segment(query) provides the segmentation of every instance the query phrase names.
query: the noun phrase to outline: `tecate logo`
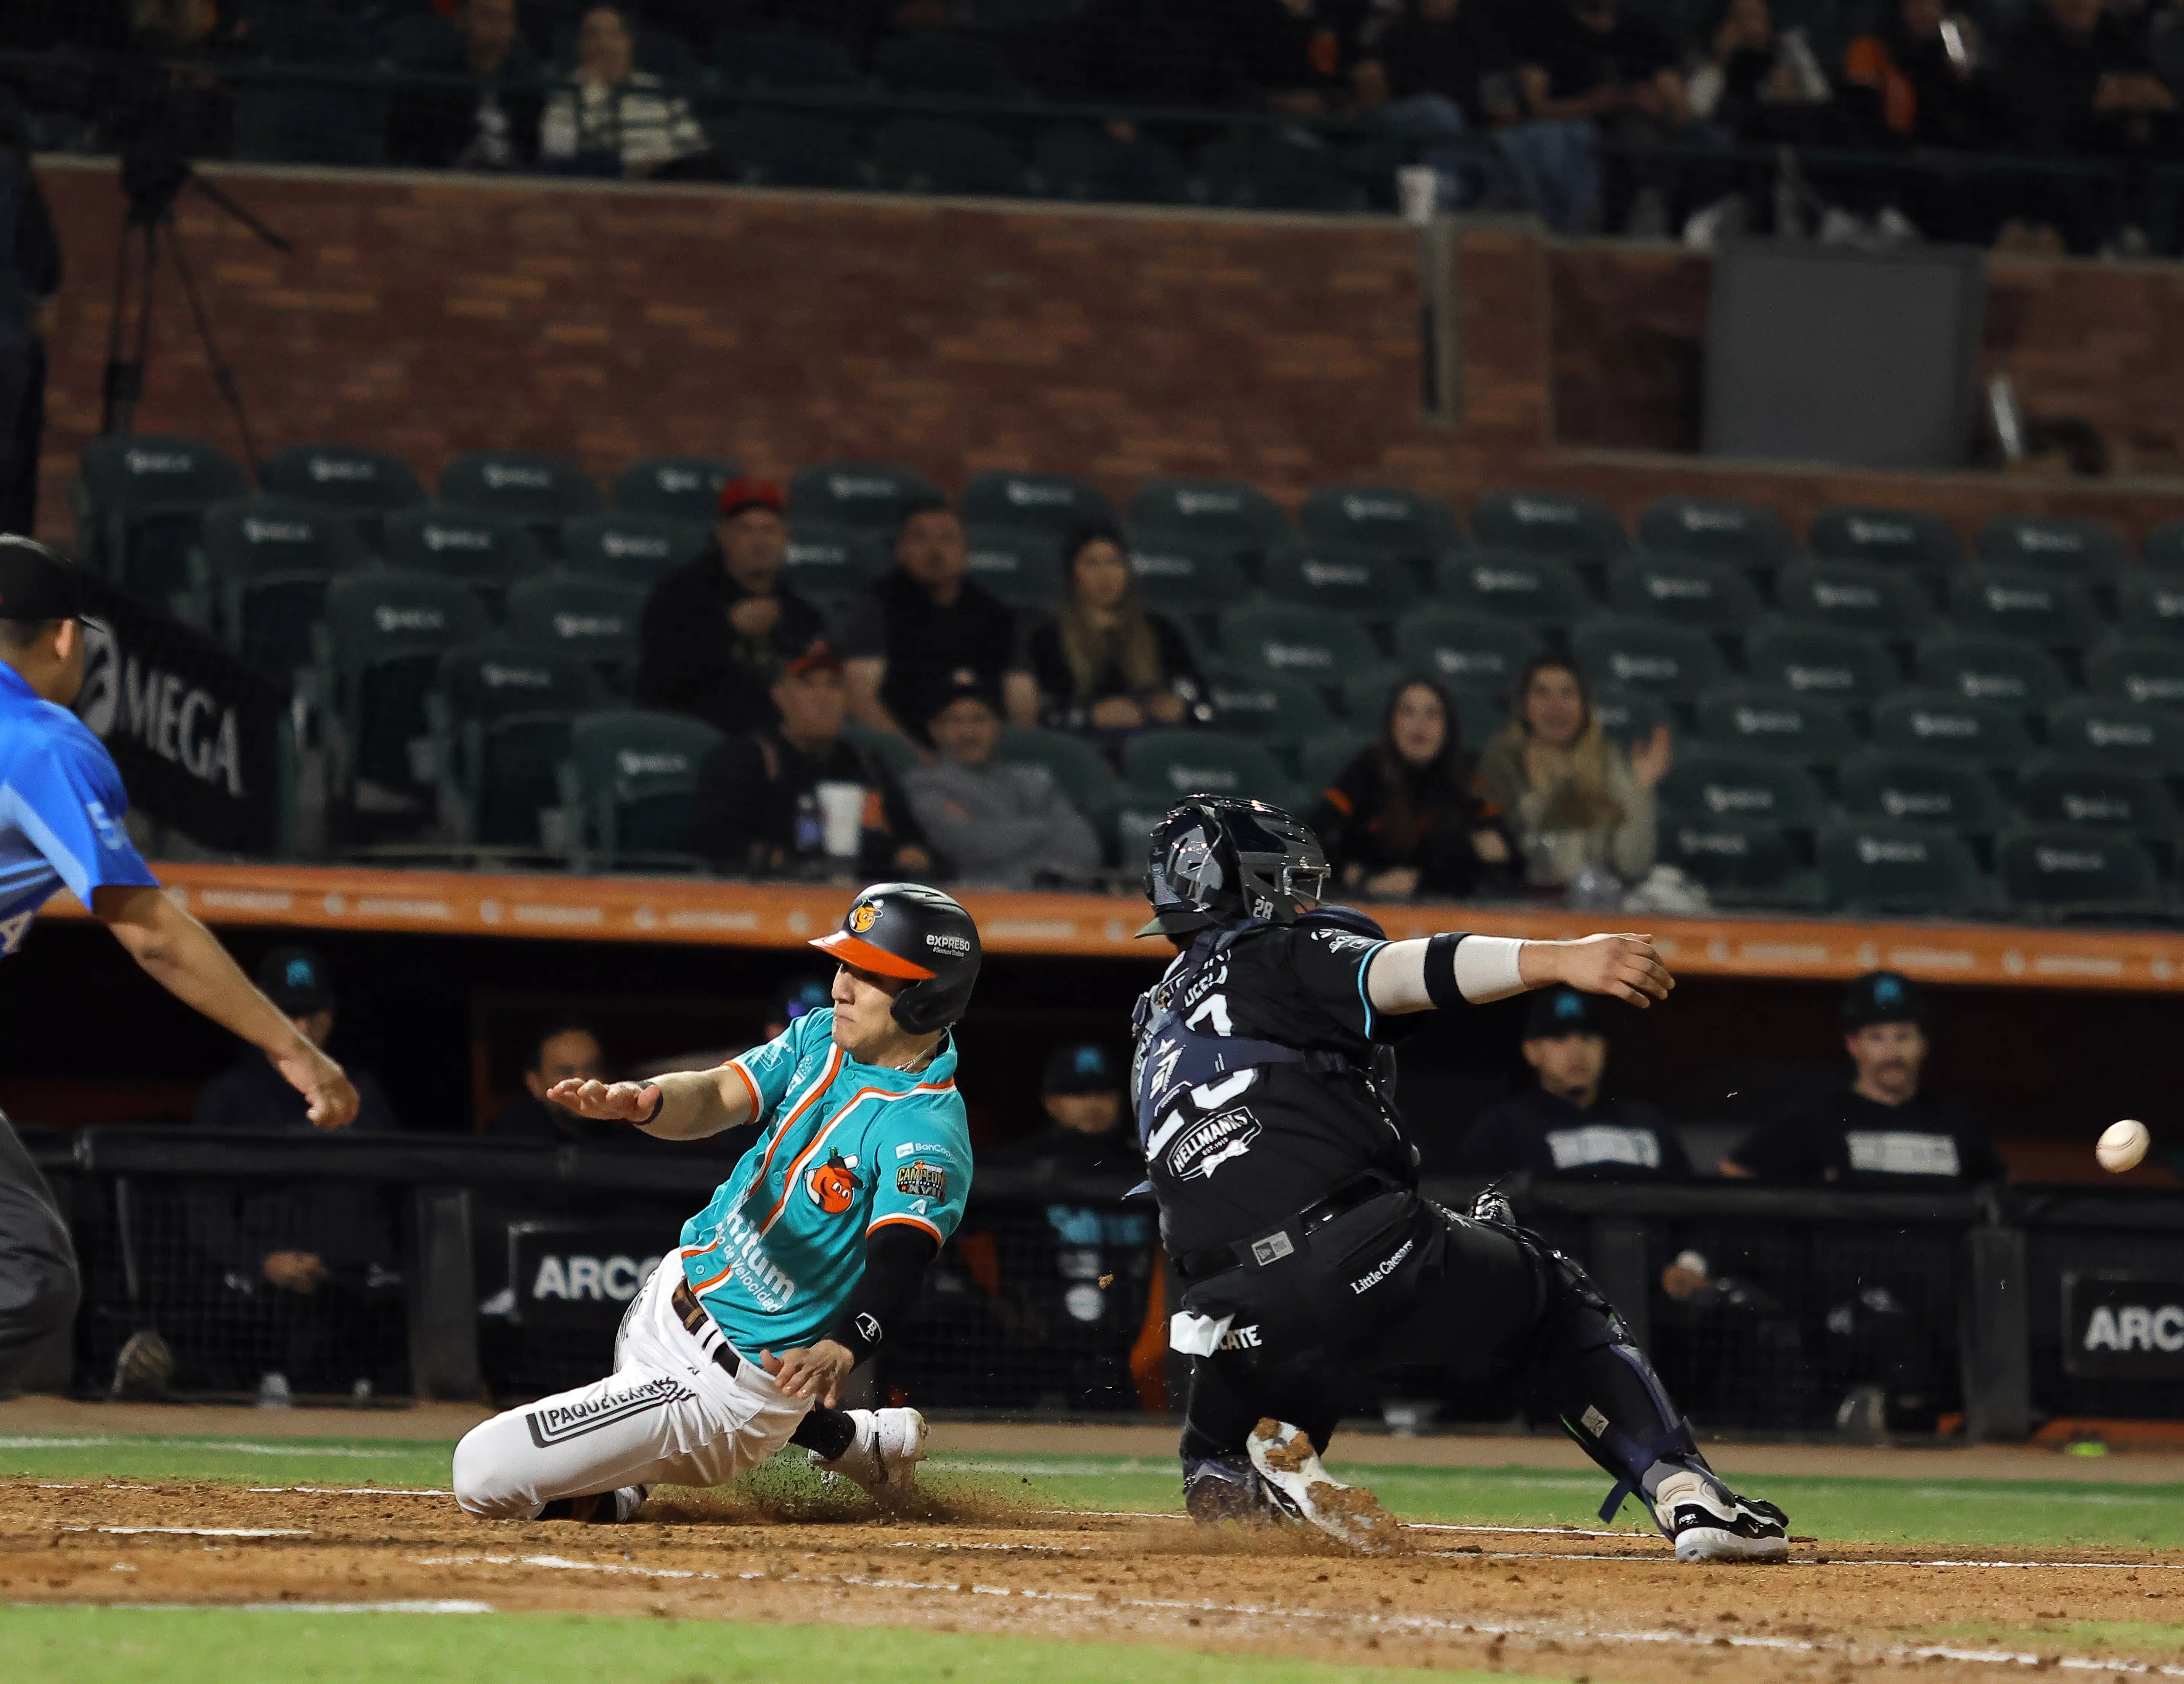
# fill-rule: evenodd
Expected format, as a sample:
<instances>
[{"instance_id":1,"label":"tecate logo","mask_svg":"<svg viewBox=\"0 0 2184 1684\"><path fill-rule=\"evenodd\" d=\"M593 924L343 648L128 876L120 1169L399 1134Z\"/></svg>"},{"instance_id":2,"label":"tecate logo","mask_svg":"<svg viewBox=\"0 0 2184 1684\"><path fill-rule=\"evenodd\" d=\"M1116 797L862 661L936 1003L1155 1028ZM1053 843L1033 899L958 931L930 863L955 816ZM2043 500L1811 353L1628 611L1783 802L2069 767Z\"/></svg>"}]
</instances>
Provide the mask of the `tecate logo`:
<instances>
[{"instance_id":1,"label":"tecate logo","mask_svg":"<svg viewBox=\"0 0 2184 1684\"><path fill-rule=\"evenodd\" d=\"M2129 721L2107 721L2096 718L2087 720L2086 728L2086 739L2097 747L2152 747L2154 742L2154 732L2149 724Z\"/></svg>"},{"instance_id":2,"label":"tecate logo","mask_svg":"<svg viewBox=\"0 0 2184 1684\"><path fill-rule=\"evenodd\" d=\"M1747 517L1741 511L1705 508L1686 505L1680 511L1681 522L1688 532L1741 532L1748 526Z\"/></svg>"},{"instance_id":3,"label":"tecate logo","mask_svg":"<svg viewBox=\"0 0 2184 1684\"><path fill-rule=\"evenodd\" d=\"M389 634L402 632L437 632L445 629L446 619L443 611L428 606L402 607L392 605L379 605L372 611L373 623L381 633Z\"/></svg>"},{"instance_id":4,"label":"tecate logo","mask_svg":"<svg viewBox=\"0 0 2184 1684\"><path fill-rule=\"evenodd\" d=\"M1809 692L1825 694L1844 693L1855 689L1856 677L1849 669L1841 667L1817 667L1792 664L1783 672L1791 689L1800 693Z\"/></svg>"},{"instance_id":5,"label":"tecate logo","mask_svg":"<svg viewBox=\"0 0 2184 1684\"><path fill-rule=\"evenodd\" d=\"M1234 770L1223 767L1196 768L1173 763L1167 769L1169 782L1177 791L1187 793L1200 790L1219 792L1231 790L1240 787L1240 777Z\"/></svg>"},{"instance_id":6,"label":"tecate logo","mask_svg":"<svg viewBox=\"0 0 2184 1684\"><path fill-rule=\"evenodd\" d=\"M2105 856L2097 852L2045 845L2035 847L2033 853L2036 867L2043 873L2099 873L2106 869Z\"/></svg>"},{"instance_id":7,"label":"tecate logo","mask_svg":"<svg viewBox=\"0 0 2184 1684\"><path fill-rule=\"evenodd\" d=\"M1872 586L1815 583L1813 593L1814 605L1824 609L1877 610L1880 605L1880 593Z\"/></svg>"},{"instance_id":8,"label":"tecate logo","mask_svg":"<svg viewBox=\"0 0 2184 1684\"><path fill-rule=\"evenodd\" d=\"M1345 586L1362 587L1371 584L1373 575L1369 567L1354 565L1306 560L1301 566L1301 571L1305 582L1316 588L1329 586Z\"/></svg>"},{"instance_id":9,"label":"tecate logo","mask_svg":"<svg viewBox=\"0 0 2184 1684\"><path fill-rule=\"evenodd\" d=\"M1437 669L1446 675L1456 676L1479 673L1500 675L1508 671L1506 658L1498 651L1440 648L1433 651Z\"/></svg>"},{"instance_id":10,"label":"tecate logo","mask_svg":"<svg viewBox=\"0 0 2184 1684\"><path fill-rule=\"evenodd\" d=\"M830 492L837 500L892 499L898 495L898 482L890 477L877 476L857 476L830 473L827 481Z\"/></svg>"},{"instance_id":11,"label":"tecate logo","mask_svg":"<svg viewBox=\"0 0 2184 1684\"><path fill-rule=\"evenodd\" d=\"M1740 734L1749 736L1773 734L1794 734L1802 731L1804 722L1802 714L1791 710L1738 706L1733 711L1734 722Z\"/></svg>"},{"instance_id":12,"label":"tecate logo","mask_svg":"<svg viewBox=\"0 0 2184 1684\"><path fill-rule=\"evenodd\" d=\"M1411 511L1407 505L1399 499L1346 494L1340 501L1346 518L1354 521L1381 521L1403 522L1409 519Z\"/></svg>"},{"instance_id":13,"label":"tecate logo","mask_svg":"<svg viewBox=\"0 0 2184 1684\"><path fill-rule=\"evenodd\" d=\"M1915 542L1915 533L1910 526L1900 523L1873 521L1853 517L1848 521L1847 533L1853 541L1862 545L1907 546Z\"/></svg>"},{"instance_id":14,"label":"tecate logo","mask_svg":"<svg viewBox=\"0 0 2184 1684\"><path fill-rule=\"evenodd\" d=\"M660 490L672 493L688 493L708 488L706 477L695 471L664 466L655 471L655 483Z\"/></svg>"},{"instance_id":15,"label":"tecate logo","mask_svg":"<svg viewBox=\"0 0 2184 1684\"><path fill-rule=\"evenodd\" d=\"M423 529L422 537L426 548L435 552L454 549L477 552L490 552L494 538L490 532L482 529L428 525Z\"/></svg>"},{"instance_id":16,"label":"tecate logo","mask_svg":"<svg viewBox=\"0 0 2184 1684\"><path fill-rule=\"evenodd\" d=\"M1195 567L1190 558L1174 555L1134 553L1130 558L1133 573L1139 577L1189 577L1195 572Z\"/></svg>"},{"instance_id":17,"label":"tecate logo","mask_svg":"<svg viewBox=\"0 0 2184 1684\"><path fill-rule=\"evenodd\" d=\"M1243 507L1243 499L1240 493L1221 492L1182 490L1175 493L1175 505L1179 512L1188 516L1240 513Z\"/></svg>"},{"instance_id":18,"label":"tecate logo","mask_svg":"<svg viewBox=\"0 0 2184 1684\"><path fill-rule=\"evenodd\" d=\"M197 465L194 456L185 454L133 449L125 453L125 464L131 475L190 473Z\"/></svg>"},{"instance_id":19,"label":"tecate logo","mask_svg":"<svg viewBox=\"0 0 2184 1684\"><path fill-rule=\"evenodd\" d=\"M961 934L949 933L928 933L924 938L925 945L934 951L955 957L967 957L971 951L971 943L968 938Z\"/></svg>"},{"instance_id":20,"label":"tecate logo","mask_svg":"<svg viewBox=\"0 0 2184 1684\"><path fill-rule=\"evenodd\" d=\"M515 488L540 490L551 490L554 479L550 471L540 467L510 464L487 464L482 476L488 488L499 489Z\"/></svg>"},{"instance_id":21,"label":"tecate logo","mask_svg":"<svg viewBox=\"0 0 2184 1684\"><path fill-rule=\"evenodd\" d=\"M1646 581L1646 594L1655 601L1710 599L1715 594L1712 581L1699 577L1656 574L1648 576Z\"/></svg>"},{"instance_id":22,"label":"tecate logo","mask_svg":"<svg viewBox=\"0 0 2184 1684\"><path fill-rule=\"evenodd\" d=\"M1936 713L1917 709L1911 715L1910 722L1914 733L1919 738L1934 738L1964 740L1975 739L1981 734L1980 720L1972 716Z\"/></svg>"},{"instance_id":23,"label":"tecate logo","mask_svg":"<svg viewBox=\"0 0 2184 1684\"><path fill-rule=\"evenodd\" d=\"M2020 549L2029 553L2057 553L2073 554L2083 551L2086 546L2083 536L2074 532L2035 527L2020 527L2018 531L2018 544Z\"/></svg>"},{"instance_id":24,"label":"tecate logo","mask_svg":"<svg viewBox=\"0 0 2184 1684\"><path fill-rule=\"evenodd\" d=\"M1262 649L1268 666L1279 670L1289 668L1331 669L1334 664L1332 651L1326 647L1294 644L1269 641Z\"/></svg>"},{"instance_id":25,"label":"tecate logo","mask_svg":"<svg viewBox=\"0 0 2184 1684\"><path fill-rule=\"evenodd\" d=\"M844 545L811 542L802 542L788 544L784 553L784 565L793 567L817 566L844 566L848 560L848 549Z\"/></svg>"},{"instance_id":26,"label":"tecate logo","mask_svg":"<svg viewBox=\"0 0 2184 1684\"><path fill-rule=\"evenodd\" d=\"M2135 816L2131 804L2126 800L2111 796L2064 794L2061 804L2065 817L2073 822L2130 822Z\"/></svg>"},{"instance_id":27,"label":"tecate logo","mask_svg":"<svg viewBox=\"0 0 2184 1684\"><path fill-rule=\"evenodd\" d=\"M514 666L488 661L479 668L480 676L488 688L496 689L506 688L551 689L553 682L552 675L543 670Z\"/></svg>"},{"instance_id":28,"label":"tecate logo","mask_svg":"<svg viewBox=\"0 0 2184 1684\"><path fill-rule=\"evenodd\" d=\"M1965 672L1958 674L1958 689L1966 698L1977 700L2010 700L2025 699L2029 692L2029 683L2020 675L2003 673L1978 673Z\"/></svg>"},{"instance_id":29,"label":"tecate logo","mask_svg":"<svg viewBox=\"0 0 2184 1684\"><path fill-rule=\"evenodd\" d=\"M1578 512L1574 505L1560 503L1546 503L1518 497L1511 505L1512 512L1521 524L1575 525L1578 520Z\"/></svg>"},{"instance_id":30,"label":"tecate logo","mask_svg":"<svg viewBox=\"0 0 2184 1684\"><path fill-rule=\"evenodd\" d=\"M2054 605L2054 599L2051 593L2043 589L1990 584L1982 593L1991 611L1997 613L2051 611Z\"/></svg>"},{"instance_id":31,"label":"tecate logo","mask_svg":"<svg viewBox=\"0 0 2184 1684\"><path fill-rule=\"evenodd\" d=\"M365 459L314 455L308 460L307 473L315 482L365 482L375 480L380 476L377 464Z\"/></svg>"},{"instance_id":32,"label":"tecate logo","mask_svg":"<svg viewBox=\"0 0 2184 1684\"><path fill-rule=\"evenodd\" d=\"M1869 866L1880 864L1924 864L1929 858L1929 847L1922 841L1913 839L1893 839L1862 836L1857 839L1856 850L1861 863Z\"/></svg>"},{"instance_id":33,"label":"tecate logo","mask_svg":"<svg viewBox=\"0 0 2184 1684\"><path fill-rule=\"evenodd\" d=\"M1674 680L1680 673L1680 663L1673 657L1665 655L1650 656L1617 652L1611 656L1611 667L1618 680L1646 679L1666 682Z\"/></svg>"},{"instance_id":34,"label":"tecate logo","mask_svg":"<svg viewBox=\"0 0 2184 1684\"><path fill-rule=\"evenodd\" d=\"M247 542L253 544L303 544L311 543L315 536L314 529L307 524L300 522L270 521L247 517L242 525L242 534Z\"/></svg>"},{"instance_id":35,"label":"tecate logo","mask_svg":"<svg viewBox=\"0 0 2184 1684\"><path fill-rule=\"evenodd\" d=\"M1747 786L1731 787L1709 783L1702 787L1702 797L1710 811L1719 815L1771 812L1775 806L1774 792L1768 789Z\"/></svg>"},{"instance_id":36,"label":"tecate logo","mask_svg":"<svg viewBox=\"0 0 2184 1684\"><path fill-rule=\"evenodd\" d=\"M556 637L566 640L616 638L627 634L627 621L620 616L557 612L552 618L551 623Z\"/></svg>"},{"instance_id":37,"label":"tecate logo","mask_svg":"<svg viewBox=\"0 0 2184 1684\"><path fill-rule=\"evenodd\" d=\"M1481 566L1473 568L1472 577L1474 588L1483 594L1498 593L1538 593L1542 588L1537 575L1528 572L1495 568Z\"/></svg>"},{"instance_id":38,"label":"tecate logo","mask_svg":"<svg viewBox=\"0 0 2184 1684\"><path fill-rule=\"evenodd\" d=\"M664 559L670 554L666 539L655 535L616 533L607 533L602 538L602 550L608 557L618 559L631 557L650 559Z\"/></svg>"},{"instance_id":39,"label":"tecate logo","mask_svg":"<svg viewBox=\"0 0 2184 1684\"><path fill-rule=\"evenodd\" d=\"M1076 500L1076 492L1068 486L1011 479L1006 488L1006 499L1014 507L1064 507L1072 505Z\"/></svg>"},{"instance_id":40,"label":"tecate logo","mask_svg":"<svg viewBox=\"0 0 2184 1684\"><path fill-rule=\"evenodd\" d=\"M1680 832L1680 846L1685 856L1708 854L1724 857L1742 857L1749 853L1748 839L1740 833L1713 833L1684 829Z\"/></svg>"},{"instance_id":41,"label":"tecate logo","mask_svg":"<svg viewBox=\"0 0 2184 1684\"><path fill-rule=\"evenodd\" d=\"M2184 699L2184 678L2164 678L2132 675L2125 679L2125 687L2131 700L2138 703L2175 702Z\"/></svg>"},{"instance_id":42,"label":"tecate logo","mask_svg":"<svg viewBox=\"0 0 2184 1684\"><path fill-rule=\"evenodd\" d=\"M1885 789L1880 793L1879 803L1886 815L1896 818L1945 819L1953 814L1953 798L1946 791Z\"/></svg>"},{"instance_id":43,"label":"tecate logo","mask_svg":"<svg viewBox=\"0 0 2184 1684\"><path fill-rule=\"evenodd\" d=\"M617 769L623 777L632 778L684 775L689 771L690 762L687 754L671 751L644 751L624 750L617 752L616 761Z\"/></svg>"}]
</instances>

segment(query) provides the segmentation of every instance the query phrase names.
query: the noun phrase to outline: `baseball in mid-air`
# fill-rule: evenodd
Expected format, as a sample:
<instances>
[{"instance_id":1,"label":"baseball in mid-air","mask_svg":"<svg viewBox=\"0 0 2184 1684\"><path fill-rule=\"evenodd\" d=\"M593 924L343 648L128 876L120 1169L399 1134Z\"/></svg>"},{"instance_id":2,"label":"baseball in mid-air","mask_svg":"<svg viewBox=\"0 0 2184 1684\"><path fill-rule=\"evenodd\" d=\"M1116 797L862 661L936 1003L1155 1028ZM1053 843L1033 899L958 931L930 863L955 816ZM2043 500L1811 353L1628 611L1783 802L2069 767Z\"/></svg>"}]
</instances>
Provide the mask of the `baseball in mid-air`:
<instances>
[{"instance_id":1,"label":"baseball in mid-air","mask_svg":"<svg viewBox=\"0 0 2184 1684\"><path fill-rule=\"evenodd\" d=\"M2113 1123L2101 1135L2096 1146L2096 1157L2103 1168L2119 1174L2134 1168L2143 1159L2151 1144L2151 1134L2143 1123L2131 1118Z\"/></svg>"}]
</instances>

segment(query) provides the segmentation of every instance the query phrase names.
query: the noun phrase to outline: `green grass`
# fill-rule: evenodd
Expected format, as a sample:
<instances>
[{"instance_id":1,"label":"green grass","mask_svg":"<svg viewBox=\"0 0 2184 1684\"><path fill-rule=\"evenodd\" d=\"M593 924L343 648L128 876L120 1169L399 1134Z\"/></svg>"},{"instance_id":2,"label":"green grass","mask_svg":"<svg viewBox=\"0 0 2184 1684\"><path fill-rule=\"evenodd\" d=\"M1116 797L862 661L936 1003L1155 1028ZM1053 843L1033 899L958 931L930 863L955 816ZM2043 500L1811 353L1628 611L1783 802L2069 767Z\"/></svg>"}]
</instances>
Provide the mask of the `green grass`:
<instances>
[{"instance_id":1,"label":"green grass","mask_svg":"<svg viewBox=\"0 0 2184 1684\"><path fill-rule=\"evenodd\" d=\"M1915 1640L2007 1648L2021 1653L2070 1653L2105 1658L2124 1657L2172 1662L2184 1649L2184 1625L2159 1623L2054 1620L2026 1624L1977 1622L1919 1628Z\"/></svg>"},{"instance_id":2,"label":"green grass","mask_svg":"<svg viewBox=\"0 0 2184 1684\"><path fill-rule=\"evenodd\" d=\"M406 1684L772 1684L784 1679L823 1678L827 1684L1040 1680L1040 1684L1139 1684L1156 1668L1162 1684L1520 1684L1512 1675L1345 1667L1277 1658L1214 1656L1120 1645L862 1628L521 1614L493 1615L487 1642L474 1615L19 1606L0 1609L0 1646L10 1684L230 1684L238 1673L295 1684L351 1679L400 1679Z\"/></svg>"},{"instance_id":3,"label":"green grass","mask_svg":"<svg viewBox=\"0 0 2184 1684\"><path fill-rule=\"evenodd\" d=\"M1825 1539L1959 1552L1988 1547L2131 1547L2184 1548L2184 1486L2004 1481L1763 1477L1741 1482L1788 1510L1795 1531ZM431 1441L30 1436L0 1436L0 1472L58 1481L203 1480L246 1485L446 1488L451 1444ZM1345 1475L1368 1483L1399 1514L1410 1520L1462 1524L1594 1527L1607 1477L1593 1472L1519 1468L1430 1469L1340 1464ZM1059 1455L1018 1456L950 1454L937 1459L928 1482L999 1492L1038 1506L1172 1514L1180 1506L1176 1464L1164 1458ZM1617 1524L1632 1531L1646 1525L1635 1505L1627 1503Z\"/></svg>"}]
</instances>

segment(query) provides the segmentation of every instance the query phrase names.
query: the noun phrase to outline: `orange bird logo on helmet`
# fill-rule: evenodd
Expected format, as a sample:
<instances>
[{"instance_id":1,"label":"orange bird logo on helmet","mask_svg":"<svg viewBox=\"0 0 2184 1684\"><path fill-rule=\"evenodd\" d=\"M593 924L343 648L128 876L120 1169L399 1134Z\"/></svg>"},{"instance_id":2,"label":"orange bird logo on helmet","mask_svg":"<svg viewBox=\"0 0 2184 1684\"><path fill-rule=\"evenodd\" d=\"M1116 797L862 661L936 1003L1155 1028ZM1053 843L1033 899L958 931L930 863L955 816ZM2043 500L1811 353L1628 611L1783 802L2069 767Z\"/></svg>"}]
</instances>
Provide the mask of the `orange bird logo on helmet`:
<instances>
[{"instance_id":1,"label":"orange bird logo on helmet","mask_svg":"<svg viewBox=\"0 0 2184 1684\"><path fill-rule=\"evenodd\" d=\"M811 1199L824 1213L838 1216L850 1209L862 1184L852 1168L838 1153L831 1153L827 1160L811 1173L807 1185Z\"/></svg>"},{"instance_id":2,"label":"orange bird logo on helmet","mask_svg":"<svg viewBox=\"0 0 2184 1684\"><path fill-rule=\"evenodd\" d=\"M866 901L860 904L851 912L849 920L849 927L852 933L861 935L868 932L877 920L879 908L876 902Z\"/></svg>"}]
</instances>

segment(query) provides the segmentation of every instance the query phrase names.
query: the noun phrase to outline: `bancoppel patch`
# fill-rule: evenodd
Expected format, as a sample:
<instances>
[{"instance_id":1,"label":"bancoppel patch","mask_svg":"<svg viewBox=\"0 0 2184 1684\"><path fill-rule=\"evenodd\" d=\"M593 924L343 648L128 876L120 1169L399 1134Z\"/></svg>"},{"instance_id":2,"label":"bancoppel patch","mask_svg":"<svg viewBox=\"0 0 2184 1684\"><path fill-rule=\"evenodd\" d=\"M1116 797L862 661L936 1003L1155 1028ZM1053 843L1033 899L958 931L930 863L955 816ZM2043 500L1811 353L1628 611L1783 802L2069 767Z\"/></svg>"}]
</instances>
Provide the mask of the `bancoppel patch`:
<instances>
[{"instance_id":1,"label":"bancoppel patch","mask_svg":"<svg viewBox=\"0 0 2184 1684\"><path fill-rule=\"evenodd\" d=\"M948 1174L944 1167L928 1163L921 1158L899 1167L895 1174L894 1182L897 1192L907 1197L944 1201L947 1196Z\"/></svg>"}]
</instances>

